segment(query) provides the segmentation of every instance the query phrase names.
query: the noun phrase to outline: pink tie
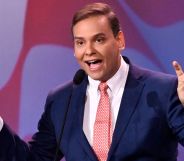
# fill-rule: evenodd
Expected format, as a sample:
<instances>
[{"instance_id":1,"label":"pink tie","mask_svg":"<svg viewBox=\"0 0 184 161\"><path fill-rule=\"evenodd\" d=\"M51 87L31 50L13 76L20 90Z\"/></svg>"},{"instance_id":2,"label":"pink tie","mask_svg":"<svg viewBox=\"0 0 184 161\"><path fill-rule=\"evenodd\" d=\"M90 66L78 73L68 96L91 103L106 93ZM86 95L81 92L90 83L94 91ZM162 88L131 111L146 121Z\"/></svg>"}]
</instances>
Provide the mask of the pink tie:
<instances>
[{"instance_id":1,"label":"pink tie","mask_svg":"<svg viewBox=\"0 0 184 161\"><path fill-rule=\"evenodd\" d=\"M109 97L107 92L108 86L106 83L107 82L101 82L99 86L100 94L100 99L99 104L97 110L96 118L94 126L93 143L93 148L99 160L100 161L106 161L111 143L112 133L112 120L111 115L110 102Z\"/></svg>"}]
</instances>

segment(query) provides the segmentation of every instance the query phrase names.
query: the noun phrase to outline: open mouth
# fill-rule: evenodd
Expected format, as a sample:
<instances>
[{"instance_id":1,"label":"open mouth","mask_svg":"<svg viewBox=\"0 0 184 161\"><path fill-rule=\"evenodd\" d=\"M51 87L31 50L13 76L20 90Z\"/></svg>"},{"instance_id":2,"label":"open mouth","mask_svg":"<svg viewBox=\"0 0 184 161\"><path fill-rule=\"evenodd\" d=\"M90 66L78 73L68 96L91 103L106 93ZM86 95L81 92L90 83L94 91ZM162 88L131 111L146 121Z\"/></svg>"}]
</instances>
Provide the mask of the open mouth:
<instances>
[{"instance_id":1,"label":"open mouth","mask_svg":"<svg viewBox=\"0 0 184 161\"><path fill-rule=\"evenodd\" d=\"M89 66L98 64L102 62L102 60L93 60L89 61L85 61L85 63L89 65Z\"/></svg>"}]
</instances>

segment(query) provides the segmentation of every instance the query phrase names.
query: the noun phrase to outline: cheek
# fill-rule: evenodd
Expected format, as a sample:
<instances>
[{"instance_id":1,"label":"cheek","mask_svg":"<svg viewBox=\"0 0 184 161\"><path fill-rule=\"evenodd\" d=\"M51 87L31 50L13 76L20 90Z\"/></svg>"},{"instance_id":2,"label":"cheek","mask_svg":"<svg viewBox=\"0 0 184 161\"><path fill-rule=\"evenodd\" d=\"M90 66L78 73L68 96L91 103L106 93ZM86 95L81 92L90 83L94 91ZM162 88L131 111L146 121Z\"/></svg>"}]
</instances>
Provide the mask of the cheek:
<instances>
[{"instance_id":1,"label":"cheek","mask_svg":"<svg viewBox=\"0 0 184 161\"><path fill-rule=\"evenodd\" d=\"M106 60L107 64L107 67L111 67L109 66L114 67L116 66L120 63L118 63L120 59L120 53L116 50L110 50L112 51L109 50L107 54Z\"/></svg>"},{"instance_id":2,"label":"cheek","mask_svg":"<svg viewBox=\"0 0 184 161\"><path fill-rule=\"evenodd\" d=\"M80 66L81 67L83 68L84 65L83 60L83 55L78 52L75 51L75 58L77 62Z\"/></svg>"},{"instance_id":3,"label":"cheek","mask_svg":"<svg viewBox=\"0 0 184 161\"><path fill-rule=\"evenodd\" d=\"M81 51L80 50L76 50L76 48L74 52L75 54L74 55L77 60L79 61L83 59L83 55Z\"/></svg>"},{"instance_id":4,"label":"cheek","mask_svg":"<svg viewBox=\"0 0 184 161\"><path fill-rule=\"evenodd\" d=\"M80 58L75 57L76 60L79 66L83 69L85 68L84 64Z\"/></svg>"}]
</instances>

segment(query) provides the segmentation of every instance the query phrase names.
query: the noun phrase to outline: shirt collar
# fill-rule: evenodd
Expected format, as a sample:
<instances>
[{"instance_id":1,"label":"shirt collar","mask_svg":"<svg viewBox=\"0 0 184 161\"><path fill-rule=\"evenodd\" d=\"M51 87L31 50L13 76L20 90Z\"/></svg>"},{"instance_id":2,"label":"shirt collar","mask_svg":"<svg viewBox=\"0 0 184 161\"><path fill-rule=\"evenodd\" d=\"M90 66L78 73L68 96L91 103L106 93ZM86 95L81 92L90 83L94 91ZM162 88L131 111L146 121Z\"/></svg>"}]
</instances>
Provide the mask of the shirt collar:
<instances>
[{"instance_id":1,"label":"shirt collar","mask_svg":"<svg viewBox=\"0 0 184 161\"><path fill-rule=\"evenodd\" d=\"M122 85L125 86L125 85L127 78L129 67L129 66L124 60L122 56L121 58L121 63L120 67L113 77L110 78L107 82L108 85L110 89L113 94L116 94ZM92 89L96 89L97 91L100 82L99 80L95 80L93 79L89 76L88 75L89 85Z\"/></svg>"}]
</instances>

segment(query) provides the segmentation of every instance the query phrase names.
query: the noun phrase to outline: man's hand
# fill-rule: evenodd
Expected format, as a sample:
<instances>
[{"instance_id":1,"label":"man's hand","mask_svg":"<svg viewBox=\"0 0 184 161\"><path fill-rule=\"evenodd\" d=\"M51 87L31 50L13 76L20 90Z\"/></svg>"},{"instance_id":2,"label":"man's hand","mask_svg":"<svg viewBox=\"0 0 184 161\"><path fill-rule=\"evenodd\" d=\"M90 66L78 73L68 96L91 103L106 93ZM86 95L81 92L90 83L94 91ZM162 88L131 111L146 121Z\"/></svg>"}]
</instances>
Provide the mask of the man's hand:
<instances>
[{"instance_id":1,"label":"man's hand","mask_svg":"<svg viewBox=\"0 0 184 161\"><path fill-rule=\"evenodd\" d=\"M3 120L0 115L0 132L2 130L3 126Z\"/></svg>"},{"instance_id":2,"label":"man's hand","mask_svg":"<svg viewBox=\"0 0 184 161\"><path fill-rule=\"evenodd\" d=\"M173 61L172 64L175 70L176 74L178 78L178 85L177 90L179 98L182 104L184 105L184 73L181 66L177 61Z\"/></svg>"}]
</instances>

